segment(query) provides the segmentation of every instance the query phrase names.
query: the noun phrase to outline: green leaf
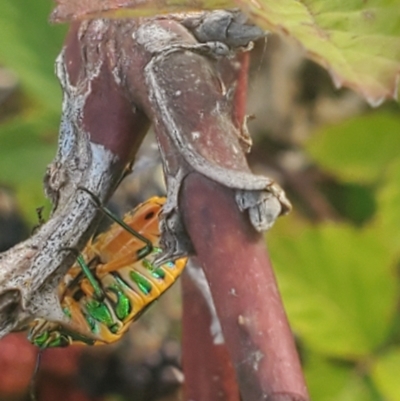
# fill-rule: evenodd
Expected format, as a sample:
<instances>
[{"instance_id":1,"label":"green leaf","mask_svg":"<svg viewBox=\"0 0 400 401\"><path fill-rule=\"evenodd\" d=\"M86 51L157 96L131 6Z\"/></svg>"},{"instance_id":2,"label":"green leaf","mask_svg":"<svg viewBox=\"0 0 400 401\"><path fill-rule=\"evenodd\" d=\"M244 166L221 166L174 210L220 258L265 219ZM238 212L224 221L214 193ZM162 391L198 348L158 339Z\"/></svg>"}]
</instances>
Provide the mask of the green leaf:
<instances>
[{"instance_id":1,"label":"green leaf","mask_svg":"<svg viewBox=\"0 0 400 401\"><path fill-rule=\"evenodd\" d=\"M400 146L400 117L387 113L375 113L348 120L339 124L321 128L310 140L306 145L306 149L311 156L320 166L344 181L353 182L373 183L379 178L384 170L393 159L398 157Z\"/></svg>"},{"instance_id":2,"label":"green leaf","mask_svg":"<svg viewBox=\"0 0 400 401\"><path fill-rule=\"evenodd\" d=\"M347 220L351 223L360 226L369 222L376 212L377 207L375 198L373 188L359 185L355 183L331 182L321 183L319 187L331 205L339 212L340 216Z\"/></svg>"},{"instance_id":3,"label":"green leaf","mask_svg":"<svg viewBox=\"0 0 400 401\"><path fill-rule=\"evenodd\" d=\"M35 208L48 203L43 194L42 179L47 165L54 157L56 146L56 132L59 122L59 116L61 108L61 91L56 77L53 71L55 58L60 51L66 27L53 27L48 22L48 15L52 5L49 0L37 0L32 2L21 0L2 1L0 16L0 62L16 72L24 90L30 96L31 106L27 107L14 119L3 122L0 126L0 183L12 187L16 192L19 206L25 216L33 223L37 222Z\"/></svg>"},{"instance_id":4,"label":"green leaf","mask_svg":"<svg viewBox=\"0 0 400 401\"><path fill-rule=\"evenodd\" d=\"M376 386L384 396L386 401L400 401L400 382L399 378L400 368L400 347L394 347L378 358L375 362L372 372L372 378Z\"/></svg>"},{"instance_id":5,"label":"green leaf","mask_svg":"<svg viewBox=\"0 0 400 401\"><path fill-rule=\"evenodd\" d=\"M24 88L34 97L40 100L45 108L60 113L61 93L57 79L54 74L54 62L57 55L60 51L66 27L48 25L48 17L52 4L49 0L37 0L33 1L19 0L1 1L0 23L0 62L13 69L18 75Z\"/></svg>"},{"instance_id":6,"label":"green leaf","mask_svg":"<svg viewBox=\"0 0 400 401\"><path fill-rule=\"evenodd\" d=\"M373 105L378 105L386 98L396 97L397 79L400 69L400 8L398 0L341 0L337 1L315 0L205 0L198 1L188 0L149 0L144 3L137 0L89 0L84 2L77 0L57 0L58 5L53 15L54 20L59 21L102 15L110 15L122 18L182 11L228 8L233 8L235 4L254 19L263 28L296 39L305 49L309 57L327 69L331 74L337 87L344 85L352 88L362 94Z\"/></svg>"},{"instance_id":7,"label":"green leaf","mask_svg":"<svg viewBox=\"0 0 400 401\"><path fill-rule=\"evenodd\" d=\"M260 0L256 1L244 0L237 0L237 4L255 19L258 24L266 29L287 35L299 41L304 47L309 57L327 69L330 73L338 87L344 85L354 89L363 95L373 105L378 105L386 98L395 97L397 89L397 79L400 69L400 5L398 0L340 0L336 1L316 0Z\"/></svg>"},{"instance_id":8,"label":"green leaf","mask_svg":"<svg viewBox=\"0 0 400 401\"><path fill-rule=\"evenodd\" d=\"M321 401L374 401L375 399L371 391L362 380L362 378L352 366L336 361L329 361L317 356L310 354L305 367L305 374L312 400Z\"/></svg>"},{"instance_id":9,"label":"green leaf","mask_svg":"<svg viewBox=\"0 0 400 401\"><path fill-rule=\"evenodd\" d=\"M25 215L30 221L35 223L37 221L35 208L49 203L44 199L42 179L48 165L54 157L57 144L55 127L57 127L58 116L50 113L39 113L37 112L26 116L22 115L15 119L4 124L0 125L0 183L15 188L19 205Z\"/></svg>"},{"instance_id":10,"label":"green leaf","mask_svg":"<svg viewBox=\"0 0 400 401\"><path fill-rule=\"evenodd\" d=\"M371 231L357 230L345 225L322 225L324 226L306 228L300 233L291 234L286 231L283 236L276 229L269 237L269 246L286 308L293 328L310 349L327 355L351 360L367 355L384 341L388 333L391 320L395 312L397 297L397 285L393 271L393 258L382 240Z\"/></svg>"},{"instance_id":11,"label":"green leaf","mask_svg":"<svg viewBox=\"0 0 400 401\"><path fill-rule=\"evenodd\" d=\"M374 224L374 228L379 231L382 237L386 238L387 244L391 246L394 252L400 252L400 196L400 161L398 158L386 169L384 181L378 192L378 212Z\"/></svg>"}]
</instances>

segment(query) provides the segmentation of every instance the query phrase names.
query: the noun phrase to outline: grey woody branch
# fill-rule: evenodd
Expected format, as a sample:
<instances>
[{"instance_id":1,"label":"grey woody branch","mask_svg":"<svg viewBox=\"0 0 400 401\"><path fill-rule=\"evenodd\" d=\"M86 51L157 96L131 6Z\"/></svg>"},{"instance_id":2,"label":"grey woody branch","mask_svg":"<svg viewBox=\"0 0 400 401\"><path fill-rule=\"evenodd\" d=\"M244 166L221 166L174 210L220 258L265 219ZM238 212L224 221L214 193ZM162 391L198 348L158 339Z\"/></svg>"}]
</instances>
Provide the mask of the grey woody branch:
<instances>
[{"instance_id":1,"label":"grey woody branch","mask_svg":"<svg viewBox=\"0 0 400 401\"><path fill-rule=\"evenodd\" d=\"M149 126L149 121L143 112L135 108L127 98L115 72L113 62L116 49L110 49L105 37L91 36L94 32L80 29L76 24L71 29L61 53L56 62L56 72L63 89L63 102L57 155L47 170L45 178L45 191L54 203L54 209L50 220L39 228L29 239L4 253L0 257L0 336L22 327L36 316L57 321L66 320L61 310L56 289L58 283L76 257L76 253L84 246L93 231L98 213L91 197L78 188L83 187L97 195L100 201L105 201L114 189L121 175L136 152Z\"/></svg>"}]
</instances>

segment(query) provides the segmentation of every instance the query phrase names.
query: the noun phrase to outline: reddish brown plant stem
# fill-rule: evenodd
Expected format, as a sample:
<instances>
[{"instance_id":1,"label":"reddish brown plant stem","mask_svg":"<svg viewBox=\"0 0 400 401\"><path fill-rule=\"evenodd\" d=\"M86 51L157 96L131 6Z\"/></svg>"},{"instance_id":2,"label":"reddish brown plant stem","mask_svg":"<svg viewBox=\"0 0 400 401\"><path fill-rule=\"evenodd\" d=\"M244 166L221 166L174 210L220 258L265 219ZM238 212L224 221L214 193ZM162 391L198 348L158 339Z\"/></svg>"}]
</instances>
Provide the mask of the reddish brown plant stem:
<instances>
[{"instance_id":1,"label":"reddish brown plant stem","mask_svg":"<svg viewBox=\"0 0 400 401\"><path fill-rule=\"evenodd\" d=\"M183 317L182 321L183 331L183 338L182 342L183 354L183 368L185 373L184 400L209 401L239 401L240 397L235 374L230 357L225 344L215 344L210 330L211 322L210 310L205 300L203 295L186 273L182 276L183 299Z\"/></svg>"},{"instance_id":2,"label":"reddish brown plant stem","mask_svg":"<svg viewBox=\"0 0 400 401\"><path fill-rule=\"evenodd\" d=\"M211 59L193 51L162 51L143 69L140 64L149 49L153 49L154 43L144 43L144 38L150 38L155 28L165 36L182 46L195 45L191 37L176 22L163 20L136 28L138 41L135 48L137 55L129 65L126 75L135 89L143 87L143 82L147 82L150 95L139 90L136 97L155 121L156 132L164 162L164 169L169 185L170 201L174 202L174 194L181 193L180 212L184 214L187 228L202 265L206 266L207 278L211 285L218 314L223 324L226 343L235 366L243 401L275 400L304 400L308 397L294 344L261 236L256 233L245 216L239 212L235 197L235 190L228 190L194 172L197 168L236 188L257 188L251 182L258 179L251 174L238 140L244 136L237 127L243 119L243 107L229 107L227 102L230 98L229 89L241 79L222 76L223 86ZM185 342L183 351L186 355L187 396L201 390L196 377L208 378L206 386L212 384L212 377L203 373L204 349L209 349L207 366L221 363L221 369L227 382L234 379L227 362L219 358L208 341L209 334L196 345ZM201 220L202 209L215 206L209 220ZM207 316L202 314L197 317L202 324L210 322ZM195 331L194 322L183 328L191 333ZM189 308L204 300L194 300L194 296L189 301ZM212 191L208 191L204 182L214 186ZM213 236L208 234L210 224L214 228ZM188 180L183 189L179 180ZM146 74L143 80L139 74L144 69ZM243 106L243 101L237 100L238 105Z\"/></svg>"},{"instance_id":3,"label":"reddish brown plant stem","mask_svg":"<svg viewBox=\"0 0 400 401\"><path fill-rule=\"evenodd\" d=\"M197 173L192 173L186 178L180 198L180 203L186 227L191 238L199 261L205 272L220 319L225 340L235 367L243 400L248 401L298 401L309 400L292 334L284 311L269 258L265 248L263 237L256 233L245 215L239 212L234 199L233 191L223 187Z\"/></svg>"},{"instance_id":4,"label":"reddish brown plant stem","mask_svg":"<svg viewBox=\"0 0 400 401\"><path fill-rule=\"evenodd\" d=\"M183 352L182 359L185 375L184 400L211 401L240 401L240 395L235 373L226 344L222 343L216 344L211 332L211 319L210 310L205 300L204 295L185 273L182 278L183 300L183 308L182 331L183 335L182 344ZM219 70L226 86L230 87L235 84L235 90L232 107L232 120L238 128L242 127L245 116L247 85L247 73L249 61L249 53L243 53L232 60L224 60Z\"/></svg>"},{"instance_id":5,"label":"reddish brown plant stem","mask_svg":"<svg viewBox=\"0 0 400 401\"><path fill-rule=\"evenodd\" d=\"M250 52L245 52L240 54L236 58L240 66L237 73L236 88L233 101L233 105L232 118L235 124L239 129L242 127L245 120L247 99L248 79L248 73L250 58Z\"/></svg>"},{"instance_id":6,"label":"reddish brown plant stem","mask_svg":"<svg viewBox=\"0 0 400 401\"><path fill-rule=\"evenodd\" d=\"M116 155L123 166L133 159L150 125L150 121L143 112L134 106L128 98L125 86L121 79L115 79L115 71L119 48L110 46L109 42L113 39L113 32L106 28L102 31L96 30L96 24L91 24L84 29L85 23L73 23L66 38L65 51L65 62L70 84L82 97L85 92L85 99L82 109L82 120L77 120L76 124L78 129L88 134L91 142L102 145Z\"/></svg>"}]
</instances>

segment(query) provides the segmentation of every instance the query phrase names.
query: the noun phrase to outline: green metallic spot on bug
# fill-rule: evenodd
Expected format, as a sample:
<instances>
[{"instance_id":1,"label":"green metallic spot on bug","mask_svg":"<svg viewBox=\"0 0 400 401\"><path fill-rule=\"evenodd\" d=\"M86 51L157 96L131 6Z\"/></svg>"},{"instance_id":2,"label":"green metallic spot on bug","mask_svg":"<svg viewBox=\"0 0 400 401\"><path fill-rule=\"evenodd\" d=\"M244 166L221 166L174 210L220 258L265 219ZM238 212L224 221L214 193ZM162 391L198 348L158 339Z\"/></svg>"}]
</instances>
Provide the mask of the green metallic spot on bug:
<instances>
[{"instance_id":1,"label":"green metallic spot on bug","mask_svg":"<svg viewBox=\"0 0 400 401\"><path fill-rule=\"evenodd\" d=\"M49 333L46 331L33 339L33 344L39 347L47 346L46 345L46 341L47 341L49 337Z\"/></svg>"},{"instance_id":2,"label":"green metallic spot on bug","mask_svg":"<svg viewBox=\"0 0 400 401\"><path fill-rule=\"evenodd\" d=\"M72 331L66 329L62 329L59 333L60 338L58 347L59 345L60 347L67 346L74 342L80 342L84 343L88 345L93 345L95 342L95 340L82 334Z\"/></svg>"},{"instance_id":3,"label":"green metallic spot on bug","mask_svg":"<svg viewBox=\"0 0 400 401\"><path fill-rule=\"evenodd\" d=\"M79 341L84 343L88 345L93 345L95 342L96 341L92 339L78 333L71 332L69 332L66 334L68 337L65 337L65 340L68 341L68 338L69 336L70 337L72 341Z\"/></svg>"},{"instance_id":4,"label":"green metallic spot on bug","mask_svg":"<svg viewBox=\"0 0 400 401\"><path fill-rule=\"evenodd\" d=\"M69 341L67 337L66 337L61 333L57 333L56 331L56 337L50 335L51 334L47 331L36 337L33 340L33 344L41 348L65 347L69 345Z\"/></svg>"},{"instance_id":5,"label":"green metallic spot on bug","mask_svg":"<svg viewBox=\"0 0 400 401\"><path fill-rule=\"evenodd\" d=\"M158 279L163 280L165 279L165 273L163 269L161 268L155 268L151 273L154 277Z\"/></svg>"},{"instance_id":6,"label":"green metallic spot on bug","mask_svg":"<svg viewBox=\"0 0 400 401\"><path fill-rule=\"evenodd\" d=\"M132 270L129 274L131 279L136 283L141 291L146 295L150 294L152 290L152 284L144 277L137 272Z\"/></svg>"},{"instance_id":7,"label":"green metallic spot on bug","mask_svg":"<svg viewBox=\"0 0 400 401\"><path fill-rule=\"evenodd\" d=\"M114 324L114 322L111 314L107 306L104 302L102 302L95 300L90 300L86 305L87 310L90 316L101 323L106 324L104 325L110 326Z\"/></svg>"},{"instance_id":8,"label":"green metallic spot on bug","mask_svg":"<svg viewBox=\"0 0 400 401\"><path fill-rule=\"evenodd\" d=\"M130 300L125 294L121 288L117 285L113 285L112 287L109 287L109 290L115 293L117 297L117 302L114 309L116 314L118 318L119 319L123 321L124 320L128 317L132 309Z\"/></svg>"},{"instance_id":9,"label":"green metallic spot on bug","mask_svg":"<svg viewBox=\"0 0 400 401\"><path fill-rule=\"evenodd\" d=\"M71 312L69 308L65 307L64 309L63 307L63 312L67 317L72 318L72 316Z\"/></svg>"},{"instance_id":10,"label":"green metallic spot on bug","mask_svg":"<svg viewBox=\"0 0 400 401\"><path fill-rule=\"evenodd\" d=\"M170 269L174 269L176 268L175 263L174 263L170 261L168 262L167 262L162 266L166 266L165 267Z\"/></svg>"},{"instance_id":11,"label":"green metallic spot on bug","mask_svg":"<svg viewBox=\"0 0 400 401\"><path fill-rule=\"evenodd\" d=\"M85 316L85 320L86 320L89 326L91 332L94 333L98 333L99 330L97 321L91 316L86 314Z\"/></svg>"},{"instance_id":12,"label":"green metallic spot on bug","mask_svg":"<svg viewBox=\"0 0 400 401\"><path fill-rule=\"evenodd\" d=\"M158 254L162 252L162 249L159 247L155 247L154 246L153 251L154 254Z\"/></svg>"},{"instance_id":13,"label":"green metallic spot on bug","mask_svg":"<svg viewBox=\"0 0 400 401\"><path fill-rule=\"evenodd\" d=\"M151 273L151 275L157 279L162 280L165 278L165 273L162 268L158 268L148 260L146 259L145 258L142 262L143 266Z\"/></svg>"},{"instance_id":14,"label":"green metallic spot on bug","mask_svg":"<svg viewBox=\"0 0 400 401\"><path fill-rule=\"evenodd\" d=\"M69 345L69 343L68 338L62 335L59 336L52 341L47 344L46 347L50 348L53 347L65 347Z\"/></svg>"},{"instance_id":15,"label":"green metallic spot on bug","mask_svg":"<svg viewBox=\"0 0 400 401\"><path fill-rule=\"evenodd\" d=\"M149 261L149 260L145 259L142 261L142 265L148 270L151 271L155 269L154 265Z\"/></svg>"}]
</instances>

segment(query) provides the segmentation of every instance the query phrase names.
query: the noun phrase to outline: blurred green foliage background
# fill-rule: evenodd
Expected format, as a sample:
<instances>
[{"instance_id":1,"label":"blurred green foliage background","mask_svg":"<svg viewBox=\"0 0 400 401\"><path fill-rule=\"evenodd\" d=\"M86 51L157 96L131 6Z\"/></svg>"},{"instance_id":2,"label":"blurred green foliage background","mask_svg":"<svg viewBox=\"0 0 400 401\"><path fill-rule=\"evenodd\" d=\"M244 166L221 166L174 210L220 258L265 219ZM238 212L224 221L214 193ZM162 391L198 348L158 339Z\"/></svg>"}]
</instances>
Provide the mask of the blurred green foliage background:
<instances>
[{"instance_id":1,"label":"blurred green foliage background","mask_svg":"<svg viewBox=\"0 0 400 401\"><path fill-rule=\"evenodd\" d=\"M325 119L309 125L306 139L271 138L266 141L300 154L306 165L300 168L306 181L309 171L319 172L320 179L315 187L334 213L311 218L299 201L292 186L294 210L289 216L281 219L268 235L268 243L287 311L298 343L313 401L400 401L400 324L399 301L400 213L400 116L398 104L390 103L376 110L363 106L336 119ZM46 166L55 155L58 125L61 107L61 93L53 71L54 61L61 47L67 26L52 26L46 21L52 5L50 0L4 0L0 7L0 64L17 75L19 88L0 104L0 187L11 188L15 193L20 211L29 223L36 223L35 208L45 204L42 188L42 179ZM255 131L255 152L264 155L263 136L268 136L268 129ZM310 87L317 93L324 91L325 79L320 79L316 70ZM312 108L308 102L307 111L321 104L321 96L313 95ZM331 97L345 98L350 93L343 91ZM282 162L282 167L290 177L289 165ZM295 181L303 188L307 188L308 182ZM287 61L292 57L290 52L281 57ZM300 113L294 106L289 113ZM306 100L297 98L298 103L306 104ZM258 100L261 111L266 106ZM304 77L300 76L302 85L306 85Z\"/></svg>"},{"instance_id":2,"label":"blurred green foliage background","mask_svg":"<svg viewBox=\"0 0 400 401\"><path fill-rule=\"evenodd\" d=\"M16 191L19 206L26 218L32 223L37 222L35 208L45 204L41 182L46 166L54 158L57 141L57 134L61 108L61 90L53 71L54 61L60 50L67 26L51 26L48 22L48 16L53 4L50 0L30 2L22 0L2 1L0 8L0 63L17 75L19 83L17 92L12 94L12 107L4 101L0 106L0 182Z\"/></svg>"},{"instance_id":3,"label":"blurred green foliage background","mask_svg":"<svg viewBox=\"0 0 400 401\"><path fill-rule=\"evenodd\" d=\"M400 159L399 155L400 135L400 117L397 106L392 105L392 110L377 110L347 120L339 124L322 127L312 134L304 150L320 168L329 173L337 182L362 186L366 190L347 196L346 190L341 193L343 199L353 198L338 222L311 224L294 213L268 234L270 248L290 320L304 350L304 362L311 393L314 400L385 400L400 401L400 331L399 298ZM376 206L361 224L351 217L357 215L371 197Z\"/></svg>"},{"instance_id":4,"label":"blurred green foliage background","mask_svg":"<svg viewBox=\"0 0 400 401\"><path fill-rule=\"evenodd\" d=\"M298 208L289 216L280 220L268 234L268 243L289 318L298 341L312 398L317 401L400 401L400 323L399 304L400 198L400 117L398 104L391 103L376 110L365 109L362 113L339 122L319 126L304 143L301 152L324 177L319 188L335 212L334 218L321 216L310 222Z\"/></svg>"}]
</instances>

